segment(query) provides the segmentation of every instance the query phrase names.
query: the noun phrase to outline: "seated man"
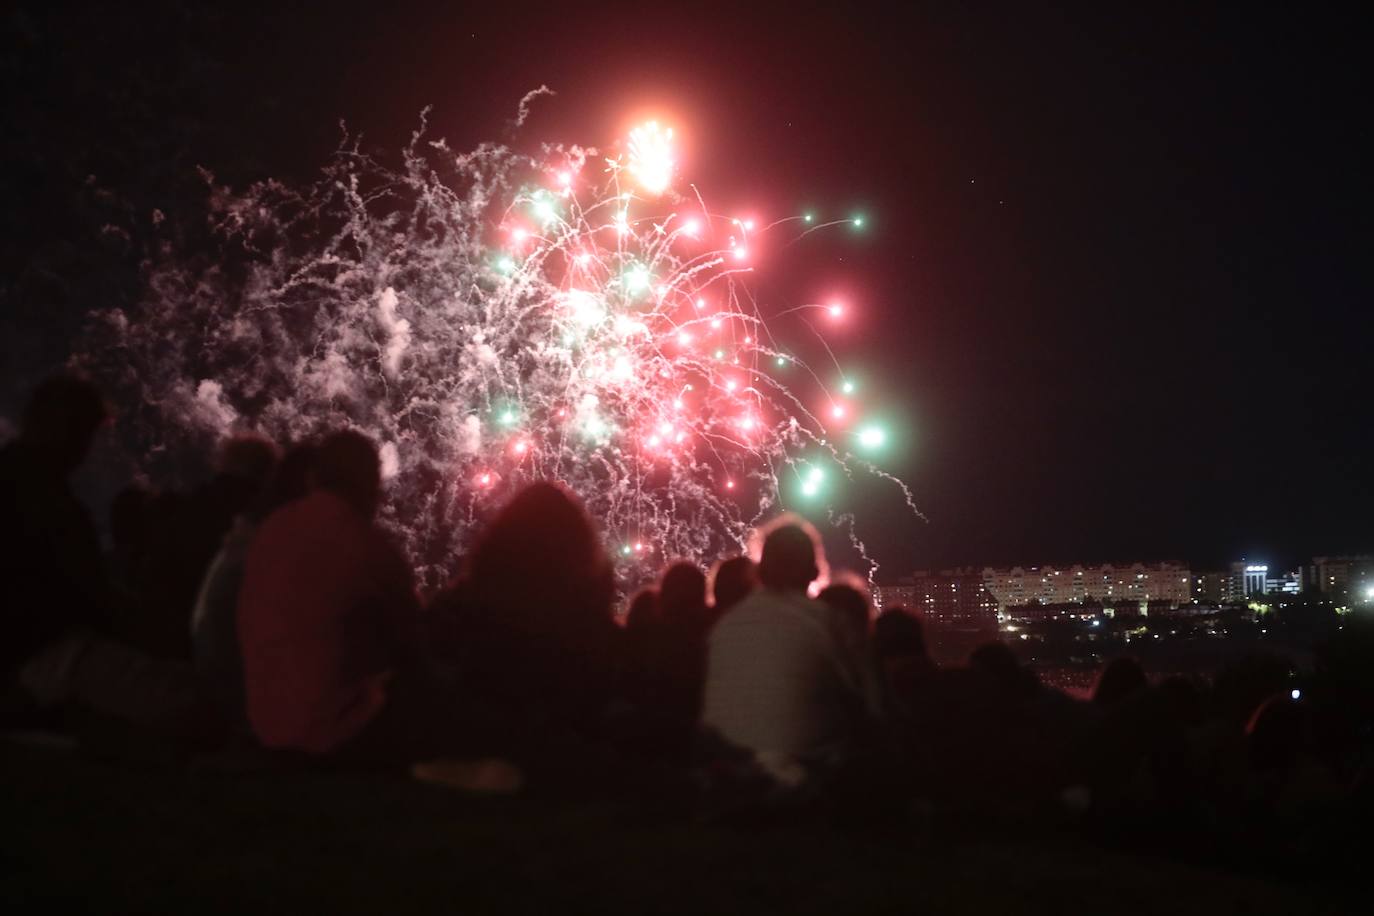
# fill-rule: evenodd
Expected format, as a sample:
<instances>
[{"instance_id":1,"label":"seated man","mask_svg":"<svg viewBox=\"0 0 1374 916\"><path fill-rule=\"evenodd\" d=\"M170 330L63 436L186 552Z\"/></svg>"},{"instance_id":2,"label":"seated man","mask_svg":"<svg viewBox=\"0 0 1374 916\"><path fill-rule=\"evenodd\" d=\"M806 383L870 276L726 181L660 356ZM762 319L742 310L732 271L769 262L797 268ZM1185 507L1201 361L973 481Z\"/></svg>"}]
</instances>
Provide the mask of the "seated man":
<instances>
[{"instance_id":1,"label":"seated man","mask_svg":"<svg viewBox=\"0 0 1374 916\"><path fill-rule=\"evenodd\" d=\"M256 737L265 747L326 754L342 750L378 718L396 690L396 673L410 666L418 641L419 613L409 568L399 552L373 523L380 496L380 468L376 446L359 432L341 431L324 438L315 454L306 496L277 510L263 522L248 548L237 612L247 716Z\"/></svg>"},{"instance_id":2,"label":"seated man","mask_svg":"<svg viewBox=\"0 0 1374 916\"><path fill-rule=\"evenodd\" d=\"M765 532L758 574L761 586L720 619L710 635L703 718L703 724L730 743L753 753L757 763L783 786L796 786L843 763L854 749L868 721L878 713L877 682L868 659L839 612L808 597L808 586L820 576L823 557L814 529L801 519L782 517Z\"/></svg>"},{"instance_id":3,"label":"seated man","mask_svg":"<svg viewBox=\"0 0 1374 916\"><path fill-rule=\"evenodd\" d=\"M0 450L0 577L6 587L0 655L0 687L18 691L40 709L74 708L168 734L201 738L215 731L199 703L193 671L186 665L151 658L109 638L113 601L94 526L68 481L87 457L97 433L108 417L102 396L87 380L62 374L41 383L25 409L20 437Z\"/></svg>"}]
</instances>

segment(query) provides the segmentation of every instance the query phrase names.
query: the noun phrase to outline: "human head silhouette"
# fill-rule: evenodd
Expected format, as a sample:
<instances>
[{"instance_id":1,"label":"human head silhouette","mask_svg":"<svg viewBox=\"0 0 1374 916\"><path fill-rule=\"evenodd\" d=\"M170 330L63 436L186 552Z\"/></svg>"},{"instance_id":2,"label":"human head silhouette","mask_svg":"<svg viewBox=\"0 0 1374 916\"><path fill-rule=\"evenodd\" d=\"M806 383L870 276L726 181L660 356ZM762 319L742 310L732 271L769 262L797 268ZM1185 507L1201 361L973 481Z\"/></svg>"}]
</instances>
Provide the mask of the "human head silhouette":
<instances>
[{"instance_id":1,"label":"human head silhouette","mask_svg":"<svg viewBox=\"0 0 1374 916\"><path fill-rule=\"evenodd\" d=\"M820 601L837 611L848 627L856 634L865 635L869 632L871 608L867 595L854 584L847 582L839 582L827 586L817 596Z\"/></svg>"},{"instance_id":2,"label":"human head silhouette","mask_svg":"<svg viewBox=\"0 0 1374 916\"><path fill-rule=\"evenodd\" d=\"M789 514L778 518L761 531L762 545L758 568L759 580L766 587L777 590L805 593L812 582L821 576L824 554L814 527L799 517Z\"/></svg>"},{"instance_id":3,"label":"human head silhouette","mask_svg":"<svg viewBox=\"0 0 1374 916\"><path fill-rule=\"evenodd\" d=\"M308 490L318 450L317 446L310 442L302 442L291 446L285 451L260 493L252 512L258 518L263 518L278 508L304 496Z\"/></svg>"},{"instance_id":4,"label":"human head silhouette","mask_svg":"<svg viewBox=\"0 0 1374 916\"><path fill-rule=\"evenodd\" d=\"M624 628L632 634L642 634L653 630L657 622L659 609L658 602L659 598L657 588L647 587L638 591L630 600L624 620Z\"/></svg>"},{"instance_id":5,"label":"human head silhouette","mask_svg":"<svg viewBox=\"0 0 1374 916\"><path fill-rule=\"evenodd\" d=\"M713 610L718 617L746 597L758 586L757 566L748 556L736 556L719 561L713 566L709 579L709 586Z\"/></svg>"},{"instance_id":6,"label":"human head silhouette","mask_svg":"<svg viewBox=\"0 0 1374 916\"><path fill-rule=\"evenodd\" d=\"M504 615L540 629L537 635L551 637L564 628L575 629L594 620L609 621L615 585L610 565L597 533L578 500L562 487L548 482L537 482L520 491L489 525L469 558L467 579L480 602L501 606Z\"/></svg>"},{"instance_id":7,"label":"human head silhouette","mask_svg":"<svg viewBox=\"0 0 1374 916\"><path fill-rule=\"evenodd\" d=\"M48 377L35 389L23 413L21 438L25 444L39 454L55 469L65 476L79 467L88 454L96 432L109 416L106 404L94 385L79 376L64 373Z\"/></svg>"},{"instance_id":8,"label":"human head silhouette","mask_svg":"<svg viewBox=\"0 0 1374 916\"><path fill-rule=\"evenodd\" d=\"M375 516L380 499L381 487L380 463L376 446L365 434L352 430L341 430L328 435L321 441L313 459L310 477L313 487L330 492L341 498L365 518L370 520Z\"/></svg>"},{"instance_id":9,"label":"human head silhouette","mask_svg":"<svg viewBox=\"0 0 1374 916\"><path fill-rule=\"evenodd\" d=\"M668 623L689 623L704 617L706 594L706 577L696 565L688 561L676 561L668 566L661 578L659 588L659 603L661 616Z\"/></svg>"},{"instance_id":10,"label":"human head silhouette","mask_svg":"<svg viewBox=\"0 0 1374 916\"><path fill-rule=\"evenodd\" d=\"M873 634L874 651L881 660L927 656L927 649L922 622L912 613L901 607L889 607L874 621Z\"/></svg>"},{"instance_id":11,"label":"human head silhouette","mask_svg":"<svg viewBox=\"0 0 1374 916\"><path fill-rule=\"evenodd\" d=\"M225 439L220 444L216 461L216 470L220 475L241 479L259 488L269 480L280 457L280 450L272 440L255 433L237 433Z\"/></svg>"},{"instance_id":12,"label":"human head silhouette","mask_svg":"<svg viewBox=\"0 0 1374 916\"><path fill-rule=\"evenodd\" d=\"M1149 685L1144 669L1138 661L1133 658L1123 656L1113 659L1101 671L1092 694L1093 702L1105 705L1114 705Z\"/></svg>"}]
</instances>

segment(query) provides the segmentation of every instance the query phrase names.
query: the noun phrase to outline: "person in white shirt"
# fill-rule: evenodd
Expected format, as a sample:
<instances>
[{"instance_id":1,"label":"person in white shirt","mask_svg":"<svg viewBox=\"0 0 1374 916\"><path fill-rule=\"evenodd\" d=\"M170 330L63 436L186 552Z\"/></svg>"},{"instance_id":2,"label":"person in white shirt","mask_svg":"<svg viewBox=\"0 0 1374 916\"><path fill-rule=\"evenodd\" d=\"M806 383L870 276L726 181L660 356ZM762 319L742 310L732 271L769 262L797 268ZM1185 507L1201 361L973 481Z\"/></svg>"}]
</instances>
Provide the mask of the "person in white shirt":
<instances>
[{"instance_id":1,"label":"person in white shirt","mask_svg":"<svg viewBox=\"0 0 1374 916\"><path fill-rule=\"evenodd\" d=\"M702 725L732 745L752 752L758 765L783 786L796 787L844 762L878 712L877 680L868 657L839 612L808 597L809 586L823 575L824 555L814 528L799 517L783 516L763 531L758 574L761 586L721 619L710 634Z\"/></svg>"}]
</instances>

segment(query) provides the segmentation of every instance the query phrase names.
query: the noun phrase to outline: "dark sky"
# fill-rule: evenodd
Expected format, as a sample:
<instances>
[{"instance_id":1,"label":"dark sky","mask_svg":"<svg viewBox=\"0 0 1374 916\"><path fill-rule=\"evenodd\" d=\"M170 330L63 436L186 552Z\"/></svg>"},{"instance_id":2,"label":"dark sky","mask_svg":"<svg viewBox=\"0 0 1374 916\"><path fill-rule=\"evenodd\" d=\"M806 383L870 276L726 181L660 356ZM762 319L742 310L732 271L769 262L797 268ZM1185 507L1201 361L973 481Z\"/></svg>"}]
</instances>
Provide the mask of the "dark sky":
<instances>
[{"instance_id":1,"label":"dark sky","mask_svg":"<svg viewBox=\"0 0 1374 916\"><path fill-rule=\"evenodd\" d=\"M779 216L810 206L827 215L864 211L872 228L809 243L771 261L763 290L781 304L834 285L853 291L854 316L834 343L900 434L886 465L909 483L930 523L912 522L885 487L852 488L836 506L858 512L872 550L890 571L955 564L1182 558L1206 565L1246 555L1290 564L1316 553L1374 549L1370 356L1374 349L1369 90L1369 31L1361 21L1318 14L1177 10L975 13L944 3L899 14L847 3L834 11L637 4L609 13L593 5L395 4L320 4L314 12L211 13L181 2L76 14L23 3L5 27L25 45L9 62L25 79L17 131L60 133L69 147L117 147L142 124L182 124L174 156L230 179L306 175L333 147L341 117L381 146L399 147L427 104L435 131L459 147L500 135L523 92L545 83L559 93L538 103L522 137L599 144L617 135L631 112L652 108L674 114L688 140L686 172L718 200Z\"/></svg>"}]
</instances>

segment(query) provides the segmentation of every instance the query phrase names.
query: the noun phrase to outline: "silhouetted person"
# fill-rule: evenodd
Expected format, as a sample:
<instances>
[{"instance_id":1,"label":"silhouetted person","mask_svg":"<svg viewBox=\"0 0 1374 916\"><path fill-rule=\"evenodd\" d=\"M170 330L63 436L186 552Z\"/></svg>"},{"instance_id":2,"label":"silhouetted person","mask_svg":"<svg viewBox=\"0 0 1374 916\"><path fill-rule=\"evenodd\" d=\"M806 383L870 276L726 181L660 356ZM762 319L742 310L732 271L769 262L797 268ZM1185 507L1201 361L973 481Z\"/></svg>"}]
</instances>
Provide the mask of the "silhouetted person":
<instances>
[{"instance_id":1,"label":"silhouetted person","mask_svg":"<svg viewBox=\"0 0 1374 916\"><path fill-rule=\"evenodd\" d=\"M705 673L706 639L711 623L706 604L707 578L694 563L679 561L669 565L662 575L658 591L659 619L655 651L655 682L654 713L664 722L672 747L686 751L700 715L703 684Z\"/></svg>"},{"instance_id":2,"label":"silhouetted person","mask_svg":"<svg viewBox=\"0 0 1374 916\"><path fill-rule=\"evenodd\" d=\"M1100 673L1092 694L1093 703L1110 706L1118 704L1134 694L1147 688L1149 683L1144 670L1137 660L1129 657L1118 657L1109 662Z\"/></svg>"},{"instance_id":3,"label":"silhouetted person","mask_svg":"<svg viewBox=\"0 0 1374 916\"><path fill-rule=\"evenodd\" d=\"M782 785L795 786L838 769L849 758L878 705L877 683L869 659L853 644L852 629L837 611L806 596L810 585L821 575L822 551L813 528L801 520L786 515L764 531L759 571L761 586L718 622L710 635L703 724L731 744L753 753L756 763Z\"/></svg>"},{"instance_id":4,"label":"silhouetted person","mask_svg":"<svg viewBox=\"0 0 1374 916\"><path fill-rule=\"evenodd\" d=\"M656 679L656 650L659 640L660 622L657 587L644 587L631 596L623 621L624 631L622 642L621 664L623 670L622 687L628 697L645 709L650 705Z\"/></svg>"},{"instance_id":5,"label":"silhouetted person","mask_svg":"<svg viewBox=\"0 0 1374 916\"><path fill-rule=\"evenodd\" d=\"M969 655L969 667L987 677L1003 692L1013 697L1031 697L1039 690L1038 678L1030 671L1023 667L1010 647L999 641L991 641L978 647Z\"/></svg>"},{"instance_id":6,"label":"silhouetted person","mask_svg":"<svg viewBox=\"0 0 1374 916\"><path fill-rule=\"evenodd\" d=\"M112 598L95 531L86 511L70 490L68 478L82 463L108 413L100 394L87 380L61 374L40 383L24 412L20 438L0 451L0 518L4 536L0 572L6 591L0 649L5 680L17 684L41 706L55 708L68 704L145 727L181 733L195 717L197 702L194 679L188 666L163 665L110 639Z\"/></svg>"},{"instance_id":7,"label":"silhouetted person","mask_svg":"<svg viewBox=\"0 0 1374 916\"><path fill-rule=\"evenodd\" d=\"M909 710L917 692L922 689L936 672L936 668L928 653L922 622L902 607L889 607L874 622L872 640L873 651L890 696L900 709Z\"/></svg>"},{"instance_id":8,"label":"silhouetted person","mask_svg":"<svg viewBox=\"0 0 1374 916\"><path fill-rule=\"evenodd\" d=\"M647 634L655 628L659 619L658 590L652 586L641 589L633 595L629 603L624 622L624 626L628 634Z\"/></svg>"},{"instance_id":9,"label":"silhouetted person","mask_svg":"<svg viewBox=\"0 0 1374 916\"><path fill-rule=\"evenodd\" d=\"M175 657L190 658L189 624L204 576L236 519L255 505L273 473L280 454L275 444L258 434L236 433L219 443L212 478L177 500L172 523L158 527L155 548L159 576L144 610L142 643L153 653Z\"/></svg>"},{"instance_id":10,"label":"silhouetted person","mask_svg":"<svg viewBox=\"0 0 1374 916\"><path fill-rule=\"evenodd\" d=\"M306 442L290 448L275 469L271 480L260 495L257 504L238 516L206 573L199 592L191 620L192 657L198 674L214 698L233 722L247 726L243 689L243 668L237 625L237 607L249 545L263 521L278 509L306 496L317 448Z\"/></svg>"},{"instance_id":11,"label":"silhouetted person","mask_svg":"<svg viewBox=\"0 0 1374 916\"><path fill-rule=\"evenodd\" d=\"M328 435L320 444L309 473L310 494L277 510L263 522L248 547L237 610L247 714L254 734L265 747L324 754L340 751L378 718L390 700L398 672L413 662L419 643L419 611L407 562L373 522L381 492L380 464L374 443L360 432L344 431Z\"/></svg>"},{"instance_id":12,"label":"silhouetted person","mask_svg":"<svg viewBox=\"0 0 1374 916\"><path fill-rule=\"evenodd\" d=\"M750 594L758 586L757 565L747 556L737 556L719 561L713 566L709 578L709 587L711 598L712 618L717 620Z\"/></svg>"},{"instance_id":13,"label":"silhouetted person","mask_svg":"<svg viewBox=\"0 0 1374 916\"><path fill-rule=\"evenodd\" d=\"M519 492L486 528L466 562L463 575L434 599L429 614L452 623L452 648L464 691L509 727L512 753L536 782L598 778L592 766L575 776L600 738L622 668L620 639L625 635L613 620L614 581L611 564L583 507L560 485L540 482Z\"/></svg>"},{"instance_id":14,"label":"silhouetted person","mask_svg":"<svg viewBox=\"0 0 1374 916\"><path fill-rule=\"evenodd\" d=\"M828 605L841 615L853 632L856 640L863 645L867 643L872 615L872 606L866 594L854 585L844 582L829 585L818 594L818 600Z\"/></svg>"},{"instance_id":15,"label":"silhouetted person","mask_svg":"<svg viewBox=\"0 0 1374 916\"><path fill-rule=\"evenodd\" d=\"M71 490L67 479L85 460L97 431L108 416L103 400L91 384L74 376L58 375L43 382L34 393L23 414L20 438L0 450L0 518L4 527L5 630L0 650L7 676L14 667L75 628L106 629L110 622L110 596L96 532L89 516Z\"/></svg>"}]
</instances>

